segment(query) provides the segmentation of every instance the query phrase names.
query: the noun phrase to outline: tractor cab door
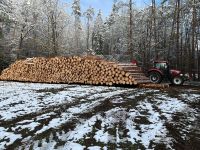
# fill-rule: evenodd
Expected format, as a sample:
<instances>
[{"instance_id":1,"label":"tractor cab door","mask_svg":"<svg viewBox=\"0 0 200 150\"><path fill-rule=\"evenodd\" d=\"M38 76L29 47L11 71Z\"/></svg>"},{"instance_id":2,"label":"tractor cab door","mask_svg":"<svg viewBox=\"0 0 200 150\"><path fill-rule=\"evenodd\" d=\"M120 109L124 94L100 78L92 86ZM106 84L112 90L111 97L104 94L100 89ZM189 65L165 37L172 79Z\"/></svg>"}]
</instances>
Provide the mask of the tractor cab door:
<instances>
[{"instance_id":1,"label":"tractor cab door","mask_svg":"<svg viewBox=\"0 0 200 150\"><path fill-rule=\"evenodd\" d=\"M153 64L155 65L153 66L157 69L158 69L162 72L165 77L169 78L170 73L169 70L169 64L166 62L157 62Z\"/></svg>"}]
</instances>

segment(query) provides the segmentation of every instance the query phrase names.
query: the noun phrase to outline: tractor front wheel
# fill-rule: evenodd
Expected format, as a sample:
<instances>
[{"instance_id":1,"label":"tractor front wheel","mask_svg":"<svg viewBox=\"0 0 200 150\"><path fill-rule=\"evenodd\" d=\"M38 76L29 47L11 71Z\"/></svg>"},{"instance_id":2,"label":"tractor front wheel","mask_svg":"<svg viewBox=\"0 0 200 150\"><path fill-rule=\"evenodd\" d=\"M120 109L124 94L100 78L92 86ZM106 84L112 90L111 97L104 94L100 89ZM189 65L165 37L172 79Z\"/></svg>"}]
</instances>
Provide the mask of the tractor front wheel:
<instances>
[{"instance_id":1,"label":"tractor front wheel","mask_svg":"<svg viewBox=\"0 0 200 150\"><path fill-rule=\"evenodd\" d=\"M150 80L151 82L156 83L160 83L162 81L162 77L161 77L160 73L156 72L152 72L149 74Z\"/></svg>"},{"instance_id":2,"label":"tractor front wheel","mask_svg":"<svg viewBox=\"0 0 200 150\"><path fill-rule=\"evenodd\" d=\"M183 78L179 76L175 77L174 77L172 81L173 84L176 85L182 85L184 82Z\"/></svg>"}]
</instances>

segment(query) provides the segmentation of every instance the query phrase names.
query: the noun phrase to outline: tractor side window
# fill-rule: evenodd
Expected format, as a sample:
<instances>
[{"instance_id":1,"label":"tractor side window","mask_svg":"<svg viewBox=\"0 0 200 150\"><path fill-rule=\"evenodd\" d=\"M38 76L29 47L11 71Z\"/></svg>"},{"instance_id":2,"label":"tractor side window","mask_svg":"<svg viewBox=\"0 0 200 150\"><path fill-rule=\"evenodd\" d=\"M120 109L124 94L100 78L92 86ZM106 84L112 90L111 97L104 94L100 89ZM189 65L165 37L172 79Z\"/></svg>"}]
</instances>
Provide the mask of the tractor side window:
<instances>
[{"instance_id":1,"label":"tractor side window","mask_svg":"<svg viewBox=\"0 0 200 150\"><path fill-rule=\"evenodd\" d=\"M164 70L167 69L167 64L165 63L156 63L155 67L158 69Z\"/></svg>"},{"instance_id":2,"label":"tractor side window","mask_svg":"<svg viewBox=\"0 0 200 150\"><path fill-rule=\"evenodd\" d=\"M166 68L167 70L167 66L166 63L162 63L161 65L161 69L165 70Z\"/></svg>"},{"instance_id":3,"label":"tractor side window","mask_svg":"<svg viewBox=\"0 0 200 150\"><path fill-rule=\"evenodd\" d=\"M156 63L155 66L155 68L159 69L160 68L160 64L158 63Z\"/></svg>"}]
</instances>

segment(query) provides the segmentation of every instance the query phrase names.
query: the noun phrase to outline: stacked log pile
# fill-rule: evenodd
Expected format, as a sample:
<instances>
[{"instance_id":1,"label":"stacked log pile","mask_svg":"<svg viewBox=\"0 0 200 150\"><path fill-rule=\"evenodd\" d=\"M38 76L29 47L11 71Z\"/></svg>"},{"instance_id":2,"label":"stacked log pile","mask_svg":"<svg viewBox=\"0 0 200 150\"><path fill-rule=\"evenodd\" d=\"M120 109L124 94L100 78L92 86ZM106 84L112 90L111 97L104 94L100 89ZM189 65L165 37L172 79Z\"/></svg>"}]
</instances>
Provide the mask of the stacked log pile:
<instances>
[{"instance_id":1,"label":"stacked log pile","mask_svg":"<svg viewBox=\"0 0 200 150\"><path fill-rule=\"evenodd\" d=\"M150 82L149 78L145 76L144 72L143 72L141 67L138 67L138 66L131 63L125 63L127 64L121 63L117 65L119 66L119 67L127 73L129 73L129 75L130 75L136 80L138 84L143 84L150 83Z\"/></svg>"},{"instance_id":2,"label":"stacked log pile","mask_svg":"<svg viewBox=\"0 0 200 150\"><path fill-rule=\"evenodd\" d=\"M157 84L151 83L151 82L148 77L145 76L144 72L143 72L141 67L139 67L136 65L130 63L128 64L129 63L124 64L120 63L122 64L118 64L119 67L134 78L137 83L139 88L146 88L161 89L169 88L169 84L167 83L161 84Z\"/></svg>"},{"instance_id":3,"label":"stacked log pile","mask_svg":"<svg viewBox=\"0 0 200 150\"><path fill-rule=\"evenodd\" d=\"M44 58L31 58L24 60L20 60L11 65L11 66L3 71L1 77L0 75L0 80L19 81L30 82L53 83L79 83L83 84L104 85L122 84L131 85L136 85L137 83L133 76L129 73L122 69L124 68L114 62L109 62L96 57L79 57L75 56L73 57L66 57Z\"/></svg>"}]
</instances>

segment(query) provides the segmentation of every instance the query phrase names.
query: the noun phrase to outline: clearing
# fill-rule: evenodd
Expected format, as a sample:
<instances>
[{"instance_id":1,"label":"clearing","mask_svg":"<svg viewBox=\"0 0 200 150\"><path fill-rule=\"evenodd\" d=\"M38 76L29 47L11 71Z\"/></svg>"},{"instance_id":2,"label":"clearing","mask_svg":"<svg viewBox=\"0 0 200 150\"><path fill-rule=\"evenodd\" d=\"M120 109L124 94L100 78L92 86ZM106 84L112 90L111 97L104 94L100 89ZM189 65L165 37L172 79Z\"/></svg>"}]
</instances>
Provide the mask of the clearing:
<instances>
[{"instance_id":1,"label":"clearing","mask_svg":"<svg viewBox=\"0 0 200 150\"><path fill-rule=\"evenodd\" d=\"M89 150L124 149L200 149L200 88L196 87L184 88L186 87L171 87L170 89L160 90L132 88L79 85L55 84L20 83L16 82L8 82L0 81L0 149L35 149L72 149L76 150L89 149Z\"/></svg>"}]
</instances>

